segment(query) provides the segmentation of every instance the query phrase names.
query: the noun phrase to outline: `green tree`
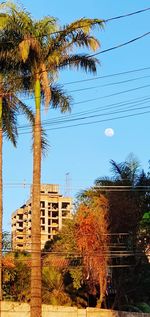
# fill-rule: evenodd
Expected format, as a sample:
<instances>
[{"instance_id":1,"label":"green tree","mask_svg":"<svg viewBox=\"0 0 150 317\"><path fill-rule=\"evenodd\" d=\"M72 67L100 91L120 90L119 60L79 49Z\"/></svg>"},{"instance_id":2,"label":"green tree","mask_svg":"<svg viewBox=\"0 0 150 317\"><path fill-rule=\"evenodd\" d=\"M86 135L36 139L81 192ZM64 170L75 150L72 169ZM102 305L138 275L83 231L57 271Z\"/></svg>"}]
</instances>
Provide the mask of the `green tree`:
<instances>
[{"instance_id":1,"label":"green tree","mask_svg":"<svg viewBox=\"0 0 150 317\"><path fill-rule=\"evenodd\" d=\"M42 272L42 297L43 303L49 304L52 305L71 305L71 300L67 293L65 292L63 275L62 271L57 267L51 265L52 266L44 266Z\"/></svg>"},{"instance_id":2,"label":"green tree","mask_svg":"<svg viewBox=\"0 0 150 317\"><path fill-rule=\"evenodd\" d=\"M132 286L140 277L140 275L136 275L134 267L139 267L139 269L143 270L143 263L147 260L141 246L143 246L142 242L145 241L145 235L143 240L141 233L144 232L144 227L142 231L143 217L144 213L149 207L150 198L149 193L146 188L150 183L149 175L142 170L138 161L132 154L123 162L119 164L112 160L110 161L111 165L111 170L113 174L113 177L98 178L95 183L97 188L93 190L100 192L103 192L106 196L108 198L109 204L110 232L112 233L111 242L114 246L113 251L117 250L118 258L112 259L111 263L116 266L112 272L113 276L113 282L115 286L116 293L114 300L113 307L120 309L123 304L137 304L136 293L136 287L133 288L133 293L131 292ZM124 245L125 252L120 252L124 255L126 251L126 257L119 256L118 251L121 250L121 244ZM138 285L138 293L140 293L140 289ZM123 268L124 264L128 267ZM125 235L120 235L121 232ZM142 282L141 284L141 291L142 289Z\"/></svg>"},{"instance_id":3,"label":"green tree","mask_svg":"<svg viewBox=\"0 0 150 317\"><path fill-rule=\"evenodd\" d=\"M102 194L108 199L109 208L108 213L109 220L110 242L111 246L110 251L111 260L110 264L115 267L112 271L113 282L112 280L114 294L110 295L108 299L114 307L119 309L121 305L126 304L127 293L131 294L130 289L133 282L132 275L136 279L137 277L133 267L139 265L139 261L144 262L145 264L146 258L144 251L144 247L142 250L143 241L148 241L148 234L146 238L146 226L144 229L144 221L143 216L147 210L146 216L148 214L150 199L149 192L146 190L150 183L149 175L142 170L138 161L133 155L130 155L124 162L118 163L112 160L110 161L111 165L112 177L99 177L95 182L94 186L80 193L79 198L84 203L89 203L91 197L96 197ZM135 297L136 290L133 297L133 293L129 304L133 304L132 300ZM143 240L141 233L143 232ZM114 252L116 253L114 258ZM140 265L142 271L142 264L141 266Z\"/></svg>"},{"instance_id":4,"label":"green tree","mask_svg":"<svg viewBox=\"0 0 150 317\"><path fill-rule=\"evenodd\" d=\"M20 302L25 301L25 302L29 301L30 297L30 268L31 260L30 255L23 253L19 252L13 253L9 252L11 253L6 253L3 257L3 296L4 300L18 301Z\"/></svg>"},{"instance_id":5,"label":"green tree","mask_svg":"<svg viewBox=\"0 0 150 317\"><path fill-rule=\"evenodd\" d=\"M103 192L108 198L109 202L110 231L113 233L132 233L133 235L137 233L139 228L140 222L142 218L144 213L148 206L149 200L149 195L146 190L146 186L150 185L150 180L148 176L140 167L138 160L132 155L130 155L124 162L118 163L112 160L110 161L112 174L112 177L108 177L98 178L95 182L95 191L99 192Z\"/></svg>"},{"instance_id":6,"label":"green tree","mask_svg":"<svg viewBox=\"0 0 150 317\"><path fill-rule=\"evenodd\" d=\"M85 54L74 54L70 53L77 47L91 49L95 51L99 46L99 41L90 34L91 29L97 25L103 27L103 22L98 19L80 19L64 27L60 28L60 32L51 34L54 31L56 31L56 23L55 18L47 17L38 21L34 21L27 12L11 5L11 21L5 31L3 38L3 43L9 41L10 50L16 71L19 70L18 75L28 75L31 77L25 78L24 76L25 87L32 90L35 98L35 117L34 134L33 157L33 181L32 204L32 258L31 281L31 317L41 316L41 257L40 250L41 246L40 235L40 188L41 166L41 95L43 96L46 107L51 103L54 108L60 107L61 113L70 109L70 98L62 98L57 88L57 99L52 97L52 84L54 80L54 76L61 68L72 68L81 69L95 73L98 60Z\"/></svg>"}]
</instances>

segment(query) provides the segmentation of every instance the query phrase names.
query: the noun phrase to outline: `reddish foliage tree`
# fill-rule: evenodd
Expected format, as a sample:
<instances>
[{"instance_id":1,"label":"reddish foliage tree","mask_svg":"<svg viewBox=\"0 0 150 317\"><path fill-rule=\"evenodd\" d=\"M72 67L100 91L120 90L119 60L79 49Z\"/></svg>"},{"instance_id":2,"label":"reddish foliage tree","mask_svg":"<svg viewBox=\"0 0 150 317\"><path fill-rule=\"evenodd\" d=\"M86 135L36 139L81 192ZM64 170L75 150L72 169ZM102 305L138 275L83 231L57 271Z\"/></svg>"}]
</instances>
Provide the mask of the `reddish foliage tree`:
<instances>
[{"instance_id":1,"label":"reddish foliage tree","mask_svg":"<svg viewBox=\"0 0 150 317\"><path fill-rule=\"evenodd\" d=\"M105 296L106 290L107 267L108 261L108 219L107 215L108 211L108 203L106 198L102 194L98 197L92 197L92 199L85 203L81 203L79 206L76 217L76 240L79 251L82 253L83 261L84 272L87 278L92 282L99 282L100 288L100 296L96 306L101 306Z\"/></svg>"}]
</instances>

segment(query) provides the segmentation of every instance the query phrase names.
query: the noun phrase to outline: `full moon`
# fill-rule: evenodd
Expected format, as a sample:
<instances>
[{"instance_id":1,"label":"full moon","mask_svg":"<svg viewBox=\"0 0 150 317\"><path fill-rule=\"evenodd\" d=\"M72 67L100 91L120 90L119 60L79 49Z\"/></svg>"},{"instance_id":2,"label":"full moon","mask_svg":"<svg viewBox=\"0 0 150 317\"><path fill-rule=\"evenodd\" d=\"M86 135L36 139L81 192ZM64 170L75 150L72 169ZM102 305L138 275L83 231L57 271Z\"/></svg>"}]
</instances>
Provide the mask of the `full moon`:
<instances>
[{"instance_id":1,"label":"full moon","mask_svg":"<svg viewBox=\"0 0 150 317\"><path fill-rule=\"evenodd\" d=\"M106 128L104 133L106 133L104 134L108 137L112 137L114 134L114 130L111 128Z\"/></svg>"}]
</instances>

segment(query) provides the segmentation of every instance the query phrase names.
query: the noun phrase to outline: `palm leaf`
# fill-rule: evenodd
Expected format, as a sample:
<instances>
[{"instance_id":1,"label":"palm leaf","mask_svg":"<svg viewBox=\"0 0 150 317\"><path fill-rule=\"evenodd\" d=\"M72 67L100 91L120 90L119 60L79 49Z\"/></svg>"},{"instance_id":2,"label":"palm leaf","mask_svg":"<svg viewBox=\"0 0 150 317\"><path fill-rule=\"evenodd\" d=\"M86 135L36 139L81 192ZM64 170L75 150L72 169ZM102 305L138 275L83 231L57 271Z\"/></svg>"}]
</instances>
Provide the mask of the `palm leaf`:
<instances>
[{"instance_id":1,"label":"palm leaf","mask_svg":"<svg viewBox=\"0 0 150 317\"><path fill-rule=\"evenodd\" d=\"M3 106L2 110L3 124L3 132L6 137L12 142L15 147L17 142L16 142L18 134L17 131L17 112L9 97L5 97L7 98L3 98Z\"/></svg>"},{"instance_id":2,"label":"palm leaf","mask_svg":"<svg viewBox=\"0 0 150 317\"><path fill-rule=\"evenodd\" d=\"M66 58L64 58L59 67L62 68L67 67L72 68L76 68L77 70L82 69L86 72L96 73L96 64L100 63L99 62L96 58L88 57L90 56L83 54L85 55L79 55L75 54L77 55L73 55Z\"/></svg>"},{"instance_id":3,"label":"palm leaf","mask_svg":"<svg viewBox=\"0 0 150 317\"><path fill-rule=\"evenodd\" d=\"M71 109L72 97L68 95L67 94L62 88L61 86L57 85L53 85L51 88L51 94L52 92L51 99L51 104L53 109L61 108L60 109L62 113L69 111L71 111Z\"/></svg>"}]
</instances>

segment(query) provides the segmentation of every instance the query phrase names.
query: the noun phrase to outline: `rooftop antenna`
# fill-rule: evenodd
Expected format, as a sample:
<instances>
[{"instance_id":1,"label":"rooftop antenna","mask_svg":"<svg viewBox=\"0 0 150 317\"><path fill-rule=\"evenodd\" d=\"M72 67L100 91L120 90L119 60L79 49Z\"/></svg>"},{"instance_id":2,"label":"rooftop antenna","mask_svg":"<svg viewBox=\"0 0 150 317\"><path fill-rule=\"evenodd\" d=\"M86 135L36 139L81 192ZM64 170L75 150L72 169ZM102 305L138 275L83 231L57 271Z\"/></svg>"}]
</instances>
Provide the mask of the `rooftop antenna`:
<instances>
[{"instance_id":1,"label":"rooftop antenna","mask_svg":"<svg viewBox=\"0 0 150 317\"><path fill-rule=\"evenodd\" d=\"M71 187L71 182L70 173L68 172L64 175L66 175L65 190L65 196L70 197Z\"/></svg>"}]
</instances>

